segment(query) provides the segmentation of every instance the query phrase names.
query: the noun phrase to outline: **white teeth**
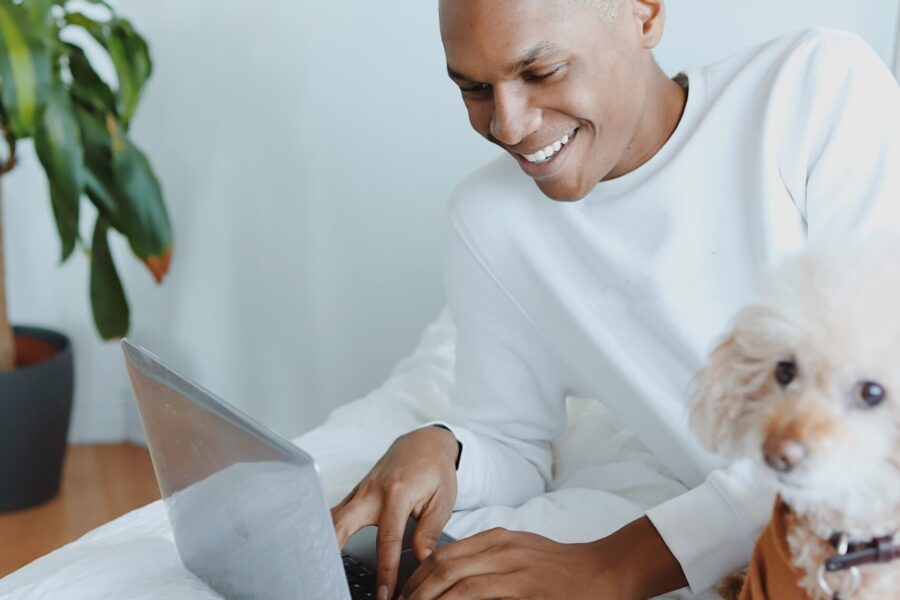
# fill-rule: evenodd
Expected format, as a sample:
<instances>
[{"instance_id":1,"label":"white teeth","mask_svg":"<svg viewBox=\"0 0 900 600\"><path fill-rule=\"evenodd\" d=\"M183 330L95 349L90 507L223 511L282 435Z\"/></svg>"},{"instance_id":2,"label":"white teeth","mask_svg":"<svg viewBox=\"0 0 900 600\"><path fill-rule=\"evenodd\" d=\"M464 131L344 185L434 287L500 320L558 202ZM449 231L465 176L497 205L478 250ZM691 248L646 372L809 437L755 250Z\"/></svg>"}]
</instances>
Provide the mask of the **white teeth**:
<instances>
[{"instance_id":1,"label":"white teeth","mask_svg":"<svg viewBox=\"0 0 900 600\"><path fill-rule=\"evenodd\" d=\"M575 133L573 132L564 136L559 140L539 151L533 154L527 155L523 155L525 159L532 163L537 163L544 162L549 159L564 146L568 143L571 137Z\"/></svg>"}]
</instances>

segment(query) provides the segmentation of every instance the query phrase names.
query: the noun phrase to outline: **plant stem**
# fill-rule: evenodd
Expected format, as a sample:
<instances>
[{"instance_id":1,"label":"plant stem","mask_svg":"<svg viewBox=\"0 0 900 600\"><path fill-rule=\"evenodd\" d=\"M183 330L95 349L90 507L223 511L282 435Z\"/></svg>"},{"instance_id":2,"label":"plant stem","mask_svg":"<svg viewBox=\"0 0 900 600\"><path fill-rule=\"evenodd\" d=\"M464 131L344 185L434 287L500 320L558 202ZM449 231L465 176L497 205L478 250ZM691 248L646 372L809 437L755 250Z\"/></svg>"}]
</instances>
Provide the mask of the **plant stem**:
<instances>
[{"instance_id":1,"label":"plant stem","mask_svg":"<svg viewBox=\"0 0 900 600\"><path fill-rule=\"evenodd\" d=\"M7 311L5 279L4 250L3 221L2 185L0 187L0 372L12 370L15 365L15 342L12 330L9 323Z\"/></svg>"}]
</instances>

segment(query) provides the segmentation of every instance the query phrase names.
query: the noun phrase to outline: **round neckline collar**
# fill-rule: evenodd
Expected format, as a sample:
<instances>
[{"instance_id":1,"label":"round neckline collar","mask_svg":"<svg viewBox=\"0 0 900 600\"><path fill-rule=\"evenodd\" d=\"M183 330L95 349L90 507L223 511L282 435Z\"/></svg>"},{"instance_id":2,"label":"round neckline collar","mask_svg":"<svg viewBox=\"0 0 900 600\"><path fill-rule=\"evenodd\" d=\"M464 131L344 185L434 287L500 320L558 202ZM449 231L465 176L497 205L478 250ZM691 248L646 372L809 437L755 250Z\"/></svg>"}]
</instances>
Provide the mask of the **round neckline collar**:
<instances>
[{"instance_id":1,"label":"round neckline collar","mask_svg":"<svg viewBox=\"0 0 900 600\"><path fill-rule=\"evenodd\" d=\"M662 169L683 145L698 117L706 95L705 83L702 72L688 71L681 71L673 79L684 86L687 92L686 102L680 119L671 135L652 157L637 168L614 179L599 182L585 197L583 201L620 195L632 190L649 179Z\"/></svg>"}]
</instances>

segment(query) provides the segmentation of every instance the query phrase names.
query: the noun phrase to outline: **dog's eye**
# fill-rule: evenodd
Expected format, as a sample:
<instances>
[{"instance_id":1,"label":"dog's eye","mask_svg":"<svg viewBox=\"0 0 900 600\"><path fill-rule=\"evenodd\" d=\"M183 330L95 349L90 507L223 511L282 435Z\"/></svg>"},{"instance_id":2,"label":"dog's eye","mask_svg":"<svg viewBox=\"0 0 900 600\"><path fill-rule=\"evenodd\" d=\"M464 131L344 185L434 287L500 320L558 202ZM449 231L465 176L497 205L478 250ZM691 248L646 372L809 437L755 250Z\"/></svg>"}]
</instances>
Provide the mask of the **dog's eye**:
<instances>
[{"instance_id":1,"label":"dog's eye","mask_svg":"<svg viewBox=\"0 0 900 600\"><path fill-rule=\"evenodd\" d=\"M860 401L867 407L873 407L882 403L886 395L886 391L881 385L876 382L866 381L858 384L857 389L857 394Z\"/></svg>"},{"instance_id":2,"label":"dog's eye","mask_svg":"<svg viewBox=\"0 0 900 600\"><path fill-rule=\"evenodd\" d=\"M797 367L795 363L791 361L781 361L776 365L775 374L776 381L783 386L786 386L791 383L796 376L797 372Z\"/></svg>"}]
</instances>

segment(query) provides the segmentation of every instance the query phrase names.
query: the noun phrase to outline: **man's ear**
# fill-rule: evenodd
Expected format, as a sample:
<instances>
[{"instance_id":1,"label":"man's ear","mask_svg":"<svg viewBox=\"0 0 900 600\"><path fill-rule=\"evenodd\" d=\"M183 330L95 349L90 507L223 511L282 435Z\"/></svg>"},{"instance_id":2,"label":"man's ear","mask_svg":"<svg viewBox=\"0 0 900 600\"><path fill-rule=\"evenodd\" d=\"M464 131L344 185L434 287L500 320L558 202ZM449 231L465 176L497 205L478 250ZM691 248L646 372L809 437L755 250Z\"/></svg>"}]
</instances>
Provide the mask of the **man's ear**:
<instances>
[{"instance_id":1,"label":"man's ear","mask_svg":"<svg viewBox=\"0 0 900 600\"><path fill-rule=\"evenodd\" d=\"M655 48L659 43L662 38L665 25L665 18L666 14L664 0L626 0L626 2L632 5L632 9L642 28L641 32L644 48L649 49Z\"/></svg>"}]
</instances>

